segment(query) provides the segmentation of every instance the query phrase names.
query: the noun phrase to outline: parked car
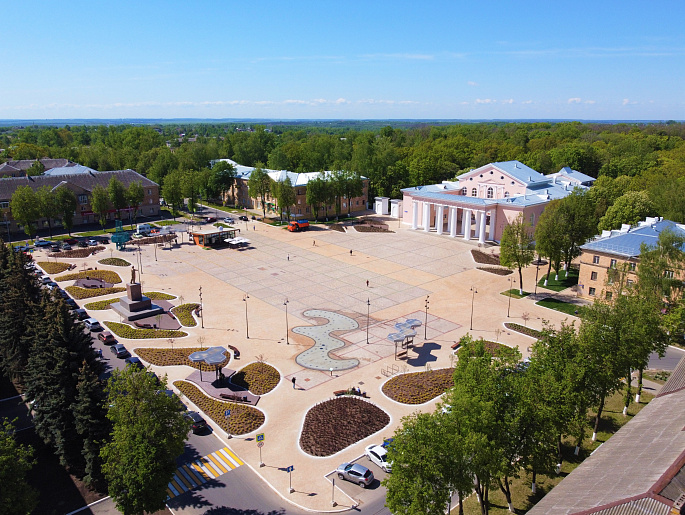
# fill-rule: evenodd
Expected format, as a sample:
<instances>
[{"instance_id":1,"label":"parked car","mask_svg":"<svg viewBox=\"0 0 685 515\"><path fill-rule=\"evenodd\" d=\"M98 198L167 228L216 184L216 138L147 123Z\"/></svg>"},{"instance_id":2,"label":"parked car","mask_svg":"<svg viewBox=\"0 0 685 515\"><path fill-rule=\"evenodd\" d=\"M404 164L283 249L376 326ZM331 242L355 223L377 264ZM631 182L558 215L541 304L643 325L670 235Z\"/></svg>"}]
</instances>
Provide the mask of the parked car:
<instances>
[{"instance_id":1,"label":"parked car","mask_svg":"<svg viewBox=\"0 0 685 515\"><path fill-rule=\"evenodd\" d=\"M110 241L111 240L107 237L103 236L96 239L101 243L99 244L108 244Z\"/></svg>"},{"instance_id":2,"label":"parked car","mask_svg":"<svg viewBox=\"0 0 685 515\"><path fill-rule=\"evenodd\" d=\"M84 320L85 327L90 331L100 331L103 329L97 319L93 318L88 318Z\"/></svg>"},{"instance_id":3,"label":"parked car","mask_svg":"<svg viewBox=\"0 0 685 515\"><path fill-rule=\"evenodd\" d=\"M64 299L65 299L69 298L69 294L64 290L60 288L57 288L57 293Z\"/></svg>"},{"instance_id":4,"label":"parked car","mask_svg":"<svg viewBox=\"0 0 685 515\"><path fill-rule=\"evenodd\" d=\"M59 287L57 283L53 281L49 281L46 285L49 290L51 290L58 289Z\"/></svg>"},{"instance_id":5,"label":"parked car","mask_svg":"<svg viewBox=\"0 0 685 515\"><path fill-rule=\"evenodd\" d=\"M89 318L89 316L86 310L82 308L78 308L74 310L74 314L75 314L78 320L84 320Z\"/></svg>"},{"instance_id":6,"label":"parked car","mask_svg":"<svg viewBox=\"0 0 685 515\"><path fill-rule=\"evenodd\" d=\"M117 341L113 335L110 331L104 331L98 334L98 339L104 343L109 345L117 343Z\"/></svg>"},{"instance_id":7,"label":"parked car","mask_svg":"<svg viewBox=\"0 0 685 515\"><path fill-rule=\"evenodd\" d=\"M72 248L70 244L65 241L65 242L62 243L60 247L61 247L62 250L71 250Z\"/></svg>"},{"instance_id":8,"label":"parked car","mask_svg":"<svg viewBox=\"0 0 685 515\"><path fill-rule=\"evenodd\" d=\"M50 277L47 276L43 276L41 279L42 284L45 284L43 285L50 283L52 281Z\"/></svg>"},{"instance_id":9,"label":"parked car","mask_svg":"<svg viewBox=\"0 0 685 515\"><path fill-rule=\"evenodd\" d=\"M387 461L387 450L383 446L379 445L370 445L365 448L365 454L370 461L386 472L391 472L392 467L391 463Z\"/></svg>"},{"instance_id":10,"label":"parked car","mask_svg":"<svg viewBox=\"0 0 685 515\"><path fill-rule=\"evenodd\" d=\"M51 244L50 247L50 251L55 252L60 252L60 246L57 244Z\"/></svg>"},{"instance_id":11,"label":"parked car","mask_svg":"<svg viewBox=\"0 0 685 515\"><path fill-rule=\"evenodd\" d=\"M243 215L240 215L239 218L239 220L243 221L247 221L249 220L247 216Z\"/></svg>"},{"instance_id":12,"label":"parked car","mask_svg":"<svg viewBox=\"0 0 685 515\"><path fill-rule=\"evenodd\" d=\"M87 241L86 240L82 240L78 242L78 247L84 248L89 246Z\"/></svg>"},{"instance_id":13,"label":"parked car","mask_svg":"<svg viewBox=\"0 0 685 515\"><path fill-rule=\"evenodd\" d=\"M111 347L110 348L112 353L118 358L125 358L130 357L130 354L123 344L116 344Z\"/></svg>"},{"instance_id":14,"label":"parked car","mask_svg":"<svg viewBox=\"0 0 685 515\"><path fill-rule=\"evenodd\" d=\"M197 434L204 431L208 428L207 424L204 418L198 413L194 411L188 411L183 414L184 418L191 421L191 429L194 434Z\"/></svg>"},{"instance_id":15,"label":"parked car","mask_svg":"<svg viewBox=\"0 0 685 515\"><path fill-rule=\"evenodd\" d=\"M68 238L63 241L71 245L74 245L78 243L78 239L74 238Z\"/></svg>"},{"instance_id":16,"label":"parked car","mask_svg":"<svg viewBox=\"0 0 685 515\"><path fill-rule=\"evenodd\" d=\"M39 248L44 247L48 247L52 245L53 244L51 241L47 240L39 240L34 243L34 246Z\"/></svg>"},{"instance_id":17,"label":"parked car","mask_svg":"<svg viewBox=\"0 0 685 515\"><path fill-rule=\"evenodd\" d=\"M229 217L227 217L223 219L223 221L224 223L231 224L235 223L233 218Z\"/></svg>"},{"instance_id":18,"label":"parked car","mask_svg":"<svg viewBox=\"0 0 685 515\"><path fill-rule=\"evenodd\" d=\"M127 366L132 366L142 370L143 369L145 368L141 361L138 357L130 357L125 359L125 364L126 362Z\"/></svg>"},{"instance_id":19,"label":"parked car","mask_svg":"<svg viewBox=\"0 0 685 515\"><path fill-rule=\"evenodd\" d=\"M87 241L88 246L96 246L98 245L98 241L94 239L91 239Z\"/></svg>"},{"instance_id":20,"label":"parked car","mask_svg":"<svg viewBox=\"0 0 685 515\"><path fill-rule=\"evenodd\" d=\"M217 221L217 218L215 217L207 217L206 220L207 223L213 223Z\"/></svg>"},{"instance_id":21,"label":"parked car","mask_svg":"<svg viewBox=\"0 0 685 515\"><path fill-rule=\"evenodd\" d=\"M342 463L336 470L339 479L343 479L358 484L361 488L365 488L371 484L374 480L374 475L368 468L356 463Z\"/></svg>"},{"instance_id":22,"label":"parked car","mask_svg":"<svg viewBox=\"0 0 685 515\"><path fill-rule=\"evenodd\" d=\"M78 306L74 299L70 298L66 298L65 301L69 308L73 310L78 308Z\"/></svg>"}]
</instances>

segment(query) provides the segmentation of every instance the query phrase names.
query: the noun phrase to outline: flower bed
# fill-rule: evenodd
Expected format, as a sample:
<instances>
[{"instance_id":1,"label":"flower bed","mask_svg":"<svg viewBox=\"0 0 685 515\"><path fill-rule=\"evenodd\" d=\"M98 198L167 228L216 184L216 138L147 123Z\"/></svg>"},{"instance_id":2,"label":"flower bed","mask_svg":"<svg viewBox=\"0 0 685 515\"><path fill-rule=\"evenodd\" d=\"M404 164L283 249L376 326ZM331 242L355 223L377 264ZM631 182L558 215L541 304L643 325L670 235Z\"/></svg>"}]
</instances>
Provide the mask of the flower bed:
<instances>
[{"instance_id":1,"label":"flower bed","mask_svg":"<svg viewBox=\"0 0 685 515\"><path fill-rule=\"evenodd\" d=\"M64 288L73 298L78 299L78 300L118 293L125 291L125 288L121 287L99 288L91 288L87 289L76 286L68 286Z\"/></svg>"},{"instance_id":2,"label":"flower bed","mask_svg":"<svg viewBox=\"0 0 685 515\"><path fill-rule=\"evenodd\" d=\"M198 348L155 349L153 348L138 348L136 351L137 355L146 361L157 366L175 366L184 365L205 371L214 371L216 367L201 363L195 363L189 360L188 356L192 353L198 351ZM222 368L228 365L231 357L227 351L227 357L220 365Z\"/></svg>"},{"instance_id":3,"label":"flower bed","mask_svg":"<svg viewBox=\"0 0 685 515\"><path fill-rule=\"evenodd\" d=\"M538 338L541 336L541 332L531 328L528 328L522 325L515 323L505 323L504 326L508 329L534 338Z\"/></svg>"},{"instance_id":4,"label":"flower bed","mask_svg":"<svg viewBox=\"0 0 685 515\"><path fill-rule=\"evenodd\" d=\"M356 225L354 229L358 232L371 233L369 232L384 233L393 233L395 232L390 230L386 227L382 227L366 225Z\"/></svg>"},{"instance_id":5,"label":"flower bed","mask_svg":"<svg viewBox=\"0 0 685 515\"><path fill-rule=\"evenodd\" d=\"M108 283L115 284L122 282L121 277L115 272L107 270L89 270L75 273L62 275L55 278L57 282L74 280L90 278L94 279L98 279Z\"/></svg>"},{"instance_id":6,"label":"flower bed","mask_svg":"<svg viewBox=\"0 0 685 515\"><path fill-rule=\"evenodd\" d=\"M103 323L118 337L132 339L142 339L177 338L187 336L186 332L175 330L151 329L142 329L134 328L126 324L108 321Z\"/></svg>"},{"instance_id":7,"label":"flower bed","mask_svg":"<svg viewBox=\"0 0 685 515\"><path fill-rule=\"evenodd\" d=\"M193 327L197 325L196 321L192 315L192 312L200 306L196 303L187 303L178 306L171 309L172 313L176 316L179 322L184 326L189 327Z\"/></svg>"},{"instance_id":8,"label":"flower bed","mask_svg":"<svg viewBox=\"0 0 685 515\"><path fill-rule=\"evenodd\" d=\"M186 381L174 381L174 386L203 412L224 430L231 434L240 435L256 431L265 421L265 416L261 411L251 406L223 401L209 397L201 391L198 387L191 383ZM231 409L231 414L229 418L225 416L226 409Z\"/></svg>"},{"instance_id":9,"label":"flower bed","mask_svg":"<svg viewBox=\"0 0 685 515\"><path fill-rule=\"evenodd\" d=\"M59 262L37 262L37 265L41 267L47 274L57 274L69 269L70 265L69 263Z\"/></svg>"},{"instance_id":10,"label":"flower bed","mask_svg":"<svg viewBox=\"0 0 685 515\"><path fill-rule=\"evenodd\" d=\"M48 257L80 258L86 258L95 253L99 251L105 250L105 246L91 246L93 247L79 248L71 250L63 251L56 253L48 253Z\"/></svg>"},{"instance_id":11,"label":"flower bed","mask_svg":"<svg viewBox=\"0 0 685 515\"><path fill-rule=\"evenodd\" d=\"M104 265L117 266L124 267L131 266L131 263L130 263L124 259L120 258L105 258L100 260L97 262Z\"/></svg>"},{"instance_id":12,"label":"flower bed","mask_svg":"<svg viewBox=\"0 0 685 515\"><path fill-rule=\"evenodd\" d=\"M258 362L247 365L231 377L231 382L247 389L256 395L262 395L271 391L276 387L280 380L280 374L274 367L262 362Z\"/></svg>"},{"instance_id":13,"label":"flower bed","mask_svg":"<svg viewBox=\"0 0 685 515\"><path fill-rule=\"evenodd\" d=\"M422 372L404 374L393 377L384 384L382 390L384 394L393 400L406 404L421 404L427 402L443 393L453 386L453 368L447 368Z\"/></svg>"},{"instance_id":14,"label":"flower bed","mask_svg":"<svg viewBox=\"0 0 685 515\"><path fill-rule=\"evenodd\" d=\"M331 230L332 230L345 233L345 230L342 224L338 223L327 226Z\"/></svg>"},{"instance_id":15,"label":"flower bed","mask_svg":"<svg viewBox=\"0 0 685 515\"><path fill-rule=\"evenodd\" d=\"M177 298L175 297L177 296L169 294L160 292L151 291L153 292L145 292L142 294L153 300L171 300Z\"/></svg>"},{"instance_id":16,"label":"flower bed","mask_svg":"<svg viewBox=\"0 0 685 515\"><path fill-rule=\"evenodd\" d=\"M88 310L104 310L109 309L111 304L114 303L119 302L118 298L111 299L98 301L85 304L84 308Z\"/></svg>"},{"instance_id":17,"label":"flower bed","mask_svg":"<svg viewBox=\"0 0 685 515\"><path fill-rule=\"evenodd\" d=\"M373 404L358 398L345 396L325 401L316 405L307 412L300 437L300 446L307 453L314 456L329 456L381 430L389 424L390 418L386 412Z\"/></svg>"},{"instance_id":18,"label":"flower bed","mask_svg":"<svg viewBox=\"0 0 685 515\"><path fill-rule=\"evenodd\" d=\"M471 252L473 258L476 263L490 265L500 265L500 260L498 254L492 254L481 251L480 250L472 249Z\"/></svg>"},{"instance_id":19,"label":"flower bed","mask_svg":"<svg viewBox=\"0 0 685 515\"><path fill-rule=\"evenodd\" d=\"M484 271L490 273L503 276L511 274L513 271L505 268L485 267L477 267L478 270Z\"/></svg>"}]
</instances>

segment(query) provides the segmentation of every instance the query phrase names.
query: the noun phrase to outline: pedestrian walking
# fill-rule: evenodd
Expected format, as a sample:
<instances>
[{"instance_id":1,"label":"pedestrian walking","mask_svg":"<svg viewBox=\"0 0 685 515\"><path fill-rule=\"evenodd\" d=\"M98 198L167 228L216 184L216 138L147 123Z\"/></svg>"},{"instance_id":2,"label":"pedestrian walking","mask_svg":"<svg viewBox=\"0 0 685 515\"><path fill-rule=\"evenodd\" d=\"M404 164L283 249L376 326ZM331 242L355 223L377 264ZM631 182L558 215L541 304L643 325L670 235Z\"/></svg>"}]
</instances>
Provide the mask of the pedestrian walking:
<instances>
[{"instance_id":1,"label":"pedestrian walking","mask_svg":"<svg viewBox=\"0 0 685 515\"><path fill-rule=\"evenodd\" d=\"M366 283L367 289L369 286L369 281L367 278Z\"/></svg>"},{"instance_id":2,"label":"pedestrian walking","mask_svg":"<svg viewBox=\"0 0 685 515\"><path fill-rule=\"evenodd\" d=\"M253 231L256 231L256 225L253 225Z\"/></svg>"},{"instance_id":3,"label":"pedestrian walking","mask_svg":"<svg viewBox=\"0 0 685 515\"><path fill-rule=\"evenodd\" d=\"M313 245L315 248L316 244L316 243L314 239L313 241Z\"/></svg>"},{"instance_id":4,"label":"pedestrian walking","mask_svg":"<svg viewBox=\"0 0 685 515\"><path fill-rule=\"evenodd\" d=\"M296 378L294 377L293 376L292 381L293 389L296 389Z\"/></svg>"},{"instance_id":5,"label":"pedestrian walking","mask_svg":"<svg viewBox=\"0 0 685 515\"><path fill-rule=\"evenodd\" d=\"M287 260L289 261L289 253L287 256Z\"/></svg>"},{"instance_id":6,"label":"pedestrian walking","mask_svg":"<svg viewBox=\"0 0 685 515\"><path fill-rule=\"evenodd\" d=\"M351 248L349 252L350 254L351 257L353 253L352 249Z\"/></svg>"}]
</instances>

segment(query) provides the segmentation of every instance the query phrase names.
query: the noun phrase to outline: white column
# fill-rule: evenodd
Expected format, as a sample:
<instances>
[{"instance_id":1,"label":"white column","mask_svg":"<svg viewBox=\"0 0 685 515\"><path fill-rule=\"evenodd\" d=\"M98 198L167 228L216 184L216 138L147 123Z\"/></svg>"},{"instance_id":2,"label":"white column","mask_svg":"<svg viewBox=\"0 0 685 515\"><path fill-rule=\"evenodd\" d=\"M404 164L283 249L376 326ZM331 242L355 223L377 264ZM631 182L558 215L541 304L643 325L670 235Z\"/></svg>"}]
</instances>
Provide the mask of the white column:
<instances>
[{"instance_id":1,"label":"white column","mask_svg":"<svg viewBox=\"0 0 685 515\"><path fill-rule=\"evenodd\" d=\"M464 231L463 240L470 240L471 236L471 209L464 209L462 220L462 226Z\"/></svg>"},{"instance_id":2,"label":"white column","mask_svg":"<svg viewBox=\"0 0 685 515\"><path fill-rule=\"evenodd\" d=\"M496 240L495 239L496 216L496 209L497 208L493 207L490 212L490 224L489 239L492 241Z\"/></svg>"},{"instance_id":3,"label":"white column","mask_svg":"<svg viewBox=\"0 0 685 515\"><path fill-rule=\"evenodd\" d=\"M486 229L486 211L484 210L479 213L480 215L480 221L478 235L479 243L484 245L485 241Z\"/></svg>"},{"instance_id":4,"label":"white column","mask_svg":"<svg viewBox=\"0 0 685 515\"><path fill-rule=\"evenodd\" d=\"M423 206L423 227L425 232L429 232L430 230L430 205L429 203L424 201Z\"/></svg>"},{"instance_id":5,"label":"white column","mask_svg":"<svg viewBox=\"0 0 685 515\"><path fill-rule=\"evenodd\" d=\"M446 206L440 205L437 206L436 215L436 226L438 236L443 234L443 229L444 207Z\"/></svg>"},{"instance_id":6,"label":"white column","mask_svg":"<svg viewBox=\"0 0 685 515\"><path fill-rule=\"evenodd\" d=\"M450 237L456 237L457 223L457 208L455 207L450 207L449 217L450 225L449 230L450 228Z\"/></svg>"},{"instance_id":7,"label":"white column","mask_svg":"<svg viewBox=\"0 0 685 515\"><path fill-rule=\"evenodd\" d=\"M418 226L418 202L416 201L412 201L412 230L416 230Z\"/></svg>"},{"instance_id":8,"label":"white column","mask_svg":"<svg viewBox=\"0 0 685 515\"><path fill-rule=\"evenodd\" d=\"M480 215L480 211L476 211L474 212L475 224L475 228L474 235L477 239L478 238L480 233L480 224L481 220Z\"/></svg>"}]
</instances>

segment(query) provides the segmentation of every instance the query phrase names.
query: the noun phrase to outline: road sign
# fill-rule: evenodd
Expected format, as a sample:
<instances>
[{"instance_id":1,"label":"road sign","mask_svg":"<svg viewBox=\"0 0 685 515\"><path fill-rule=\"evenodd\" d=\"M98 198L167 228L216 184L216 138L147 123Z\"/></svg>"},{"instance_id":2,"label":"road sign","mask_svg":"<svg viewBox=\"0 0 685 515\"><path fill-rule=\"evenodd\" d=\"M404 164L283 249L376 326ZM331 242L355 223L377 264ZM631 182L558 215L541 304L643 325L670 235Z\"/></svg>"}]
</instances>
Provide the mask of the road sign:
<instances>
[{"instance_id":1,"label":"road sign","mask_svg":"<svg viewBox=\"0 0 685 515\"><path fill-rule=\"evenodd\" d=\"M225 410L225 417L227 418L231 415L231 411L230 409L226 409L228 410Z\"/></svg>"},{"instance_id":2,"label":"road sign","mask_svg":"<svg viewBox=\"0 0 685 515\"><path fill-rule=\"evenodd\" d=\"M260 433L256 435L256 441L259 442L263 442L265 439L264 433Z\"/></svg>"},{"instance_id":3,"label":"road sign","mask_svg":"<svg viewBox=\"0 0 685 515\"><path fill-rule=\"evenodd\" d=\"M286 468L286 472L290 473L290 472L294 471L294 466L289 466Z\"/></svg>"},{"instance_id":4,"label":"road sign","mask_svg":"<svg viewBox=\"0 0 685 515\"><path fill-rule=\"evenodd\" d=\"M261 441L257 443L257 446L260 448L264 446L264 442L262 441Z\"/></svg>"}]
</instances>

